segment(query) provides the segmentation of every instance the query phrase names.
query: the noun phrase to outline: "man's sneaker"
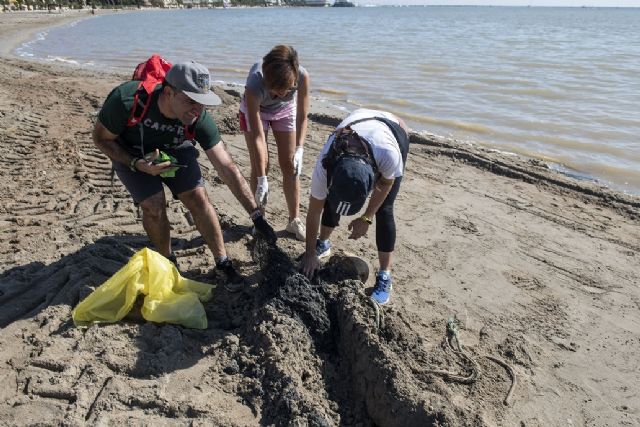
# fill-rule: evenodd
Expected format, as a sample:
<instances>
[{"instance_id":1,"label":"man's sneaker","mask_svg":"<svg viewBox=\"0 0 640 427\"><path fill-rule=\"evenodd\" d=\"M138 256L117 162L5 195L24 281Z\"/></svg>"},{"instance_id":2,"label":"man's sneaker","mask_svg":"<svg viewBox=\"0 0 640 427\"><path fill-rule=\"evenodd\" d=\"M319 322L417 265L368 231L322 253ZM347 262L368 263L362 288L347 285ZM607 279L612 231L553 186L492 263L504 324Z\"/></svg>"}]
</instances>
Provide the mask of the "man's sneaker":
<instances>
[{"instance_id":1,"label":"man's sneaker","mask_svg":"<svg viewBox=\"0 0 640 427\"><path fill-rule=\"evenodd\" d=\"M170 254L170 255L166 257L176 268L177 269L179 270L178 262L175 254L173 253Z\"/></svg>"},{"instance_id":2,"label":"man's sneaker","mask_svg":"<svg viewBox=\"0 0 640 427\"><path fill-rule=\"evenodd\" d=\"M239 274L233 265L231 260L228 258L221 262L222 263L217 263L216 268L223 272L226 276L227 280L224 286L227 291L232 292L237 292L242 290L245 285L245 281L243 276Z\"/></svg>"},{"instance_id":3,"label":"man's sneaker","mask_svg":"<svg viewBox=\"0 0 640 427\"><path fill-rule=\"evenodd\" d=\"M371 297L374 301L381 305L385 304L389 301L390 295L392 288L392 278L390 272L382 270L377 273L376 278L375 286Z\"/></svg>"},{"instance_id":4,"label":"man's sneaker","mask_svg":"<svg viewBox=\"0 0 640 427\"><path fill-rule=\"evenodd\" d=\"M316 251L318 258L324 258L330 255L331 253L331 244L330 240L323 240L317 239L316 242Z\"/></svg>"},{"instance_id":5,"label":"man's sneaker","mask_svg":"<svg viewBox=\"0 0 640 427\"><path fill-rule=\"evenodd\" d=\"M286 231L295 235L296 239L301 241L305 241L306 235L306 228L302 221L298 218L294 218L286 227Z\"/></svg>"}]
</instances>

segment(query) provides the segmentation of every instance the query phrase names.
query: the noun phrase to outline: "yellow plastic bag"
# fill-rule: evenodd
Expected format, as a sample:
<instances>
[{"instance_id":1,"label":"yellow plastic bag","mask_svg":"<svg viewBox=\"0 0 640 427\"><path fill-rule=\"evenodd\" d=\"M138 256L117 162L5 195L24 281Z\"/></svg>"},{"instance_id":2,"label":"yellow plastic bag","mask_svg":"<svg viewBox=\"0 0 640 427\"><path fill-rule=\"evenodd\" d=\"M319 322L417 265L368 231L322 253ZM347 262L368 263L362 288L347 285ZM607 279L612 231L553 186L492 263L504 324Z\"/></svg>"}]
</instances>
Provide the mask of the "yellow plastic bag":
<instances>
[{"instance_id":1,"label":"yellow plastic bag","mask_svg":"<svg viewBox=\"0 0 640 427\"><path fill-rule=\"evenodd\" d=\"M141 310L143 317L148 321L172 323L195 329L207 329L206 313L201 301L208 301L211 297L214 286L181 277L175 266L163 256L152 250L145 248L133 255L127 264L76 306L72 313L73 320L76 326L87 326L97 323L112 323L120 320L131 310L139 293L145 294L143 306Z\"/></svg>"}]
</instances>

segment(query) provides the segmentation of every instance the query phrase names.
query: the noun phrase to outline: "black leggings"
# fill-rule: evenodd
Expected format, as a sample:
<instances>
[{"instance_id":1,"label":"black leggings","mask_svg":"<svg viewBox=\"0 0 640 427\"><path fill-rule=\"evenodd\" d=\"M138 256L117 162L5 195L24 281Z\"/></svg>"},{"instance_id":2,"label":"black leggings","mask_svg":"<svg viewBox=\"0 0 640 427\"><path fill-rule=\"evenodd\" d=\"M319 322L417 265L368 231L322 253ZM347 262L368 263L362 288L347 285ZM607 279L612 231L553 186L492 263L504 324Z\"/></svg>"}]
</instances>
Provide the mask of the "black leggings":
<instances>
[{"instance_id":1,"label":"black leggings","mask_svg":"<svg viewBox=\"0 0 640 427\"><path fill-rule=\"evenodd\" d=\"M378 252L393 252L395 247L396 235L396 231L394 213L393 209L395 200L400 188L402 177L397 177L389 193L376 213L376 243ZM340 215L337 215L335 207L331 207L327 199L324 206L321 222L323 226L334 228L339 225ZM405 166L409 147L409 139L405 131L399 127L394 133L399 144L403 160L403 166Z\"/></svg>"}]
</instances>

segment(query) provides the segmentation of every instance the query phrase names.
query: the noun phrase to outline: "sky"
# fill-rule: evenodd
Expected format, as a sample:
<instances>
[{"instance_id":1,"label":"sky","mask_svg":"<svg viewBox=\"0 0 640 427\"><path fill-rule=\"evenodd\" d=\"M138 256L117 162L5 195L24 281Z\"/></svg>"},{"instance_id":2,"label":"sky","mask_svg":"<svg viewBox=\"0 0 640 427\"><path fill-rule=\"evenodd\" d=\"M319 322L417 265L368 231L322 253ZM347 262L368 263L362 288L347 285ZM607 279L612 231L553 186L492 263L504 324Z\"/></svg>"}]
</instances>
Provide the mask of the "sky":
<instances>
[{"instance_id":1,"label":"sky","mask_svg":"<svg viewBox=\"0 0 640 427\"><path fill-rule=\"evenodd\" d=\"M356 0L358 4L396 5L400 4L405 5L483 5L506 6L574 6L578 7L582 6L605 7L640 7L640 0Z\"/></svg>"}]
</instances>

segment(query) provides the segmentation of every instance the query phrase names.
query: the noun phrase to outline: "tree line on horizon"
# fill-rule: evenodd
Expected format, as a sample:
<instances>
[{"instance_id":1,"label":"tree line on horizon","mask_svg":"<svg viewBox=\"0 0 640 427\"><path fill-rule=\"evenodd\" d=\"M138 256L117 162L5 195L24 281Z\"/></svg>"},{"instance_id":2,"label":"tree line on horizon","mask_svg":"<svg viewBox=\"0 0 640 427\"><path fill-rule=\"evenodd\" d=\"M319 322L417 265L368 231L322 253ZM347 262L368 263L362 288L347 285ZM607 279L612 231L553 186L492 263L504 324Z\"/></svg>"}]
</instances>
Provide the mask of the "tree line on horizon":
<instances>
[{"instance_id":1,"label":"tree line on horizon","mask_svg":"<svg viewBox=\"0 0 640 427\"><path fill-rule=\"evenodd\" d=\"M48 10L65 9L103 8L108 9L117 8L172 7L164 0L0 0L3 7L3 11L12 10ZM243 6L249 7L270 6L276 6L277 4L269 0L172 0L173 7L210 7ZM286 6L305 6L305 0L279 0L279 5Z\"/></svg>"}]
</instances>

